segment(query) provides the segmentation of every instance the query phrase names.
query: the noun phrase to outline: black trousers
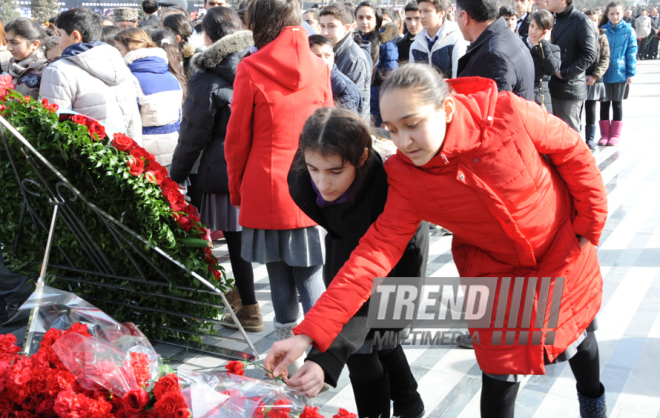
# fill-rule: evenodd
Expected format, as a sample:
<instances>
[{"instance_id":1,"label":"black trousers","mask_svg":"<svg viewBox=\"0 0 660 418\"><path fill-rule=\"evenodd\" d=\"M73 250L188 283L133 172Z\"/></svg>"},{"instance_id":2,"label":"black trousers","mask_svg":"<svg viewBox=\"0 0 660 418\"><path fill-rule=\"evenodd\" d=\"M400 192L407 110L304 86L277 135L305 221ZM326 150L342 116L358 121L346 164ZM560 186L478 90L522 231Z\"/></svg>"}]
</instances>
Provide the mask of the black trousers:
<instances>
[{"instance_id":1,"label":"black trousers","mask_svg":"<svg viewBox=\"0 0 660 418\"><path fill-rule=\"evenodd\" d=\"M597 341L594 332L588 332L587 337L577 348L577 354L569 360L569 364L577 381L577 389L584 396L595 399L601 395L599 356ZM481 418L514 418L515 402L520 384L519 382L507 382L494 379L483 373L482 379L483 381L481 399Z\"/></svg>"}]
</instances>

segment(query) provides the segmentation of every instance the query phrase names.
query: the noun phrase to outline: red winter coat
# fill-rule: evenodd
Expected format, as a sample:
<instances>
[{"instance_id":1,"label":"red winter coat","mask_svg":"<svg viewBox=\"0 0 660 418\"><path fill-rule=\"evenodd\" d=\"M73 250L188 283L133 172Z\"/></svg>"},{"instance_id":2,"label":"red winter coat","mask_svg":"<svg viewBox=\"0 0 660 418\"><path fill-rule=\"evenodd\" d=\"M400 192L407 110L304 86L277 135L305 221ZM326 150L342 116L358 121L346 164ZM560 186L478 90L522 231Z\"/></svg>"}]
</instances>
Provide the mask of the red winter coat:
<instances>
[{"instance_id":1,"label":"red winter coat","mask_svg":"<svg viewBox=\"0 0 660 418\"><path fill-rule=\"evenodd\" d=\"M477 361L484 372L494 374L545 374L543 351L552 361L577 339L591 322L600 308L602 295L602 280L595 249L607 217L606 191L599 170L591 153L578 134L559 119L547 113L537 105L507 92L499 93L494 81L477 77L452 80L457 108L440 153L423 167L417 167L400 152L385 162L390 186L385 210L372 226L330 286L293 333L310 335L318 349L325 351L343 326L369 297L374 277L385 277L399 257L422 219L443 226L454 232L452 253L461 277L523 277L566 277L554 345L490 345L493 329L479 329L480 346L474 345ZM587 238L591 242L581 249L576 234Z\"/></svg>"},{"instance_id":2,"label":"red winter coat","mask_svg":"<svg viewBox=\"0 0 660 418\"><path fill-rule=\"evenodd\" d=\"M300 228L316 225L295 204L289 195L287 176L297 149L302 128L307 118L318 108L333 105L329 71L323 62L310 51L307 34L302 27L286 27L277 38L252 55L243 59L238 66L235 81L231 116L228 124L225 146L231 203L240 207L239 223L244 227L276 230Z\"/></svg>"}]
</instances>

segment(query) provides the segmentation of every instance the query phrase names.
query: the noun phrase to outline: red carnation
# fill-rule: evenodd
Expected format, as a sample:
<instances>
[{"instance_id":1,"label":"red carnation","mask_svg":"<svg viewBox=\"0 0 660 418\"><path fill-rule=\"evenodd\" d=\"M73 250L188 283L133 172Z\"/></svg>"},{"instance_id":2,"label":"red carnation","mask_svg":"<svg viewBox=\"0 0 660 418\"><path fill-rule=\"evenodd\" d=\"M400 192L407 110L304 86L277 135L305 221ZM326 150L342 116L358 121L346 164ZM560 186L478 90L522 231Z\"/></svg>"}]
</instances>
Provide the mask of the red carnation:
<instances>
[{"instance_id":1,"label":"red carnation","mask_svg":"<svg viewBox=\"0 0 660 418\"><path fill-rule=\"evenodd\" d=\"M176 411L175 416L177 418L189 418L191 415L189 409L185 408L181 408Z\"/></svg>"},{"instance_id":2,"label":"red carnation","mask_svg":"<svg viewBox=\"0 0 660 418\"><path fill-rule=\"evenodd\" d=\"M179 382L178 378L176 374L169 374L160 378L155 384L153 392L157 400L161 399L167 394L171 392L179 392L180 390Z\"/></svg>"},{"instance_id":3,"label":"red carnation","mask_svg":"<svg viewBox=\"0 0 660 418\"><path fill-rule=\"evenodd\" d=\"M42 101L42 105L45 107L48 107L49 106L49 102L48 101L45 97Z\"/></svg>"},{"instance_id":4,"label":"red carnation","mask_svg":"<svg viewBox=\"0 0 660 418\"><path fill-rule=\"evenodd\" d=\"M40 415L44 415L48 416L53 415L53 409L55 402L54 398L49 398L42 401L41 402L36 409L35 412Z\"/></svg>"},{"instance_id":5,"label":"red carnation","mask_svg":"<svg viewBox=\"0 0 660 418\"><path fill-rule=\"evenodd\" d=\"M318 411L318 407L313 407L305 406L304 409L303 413L298 417L301 418L323 418L323 417Z\"/></svg>"},{"instance_id":6,"label":"red carnation","mask_svg":"<svg viewBox=\"0 0 660 418\"><path fill-rule=\"evenodd\" d=\"M95 140L101 140L107 137L106 136L105 128L96 121L90 120L88 127L88 132L92 137Z\"/></svg>"},{"instance_id":7,"label":"red carnation","mask_svg":"<svg viewBox=\"0 0 660 418\"><path fill-rule=\"evenodd\" d=\"M81 125L86 125L87 123L87 118L79 114L72 116L71 119L74 122Z\"/></svg>"},{"instance_id":8,"label":"red carnation","mask_svg":"<svg viewBox=\"0 0 660 418\"><path fill-rule=\"evenodd\" d=\"M346 410L342 408L340 408L338 412L338 414L334 415L333 418L357 418L357 416L355 413L351 413Z\"/></svg>"},{"instance_id":9,"label":"red carnation","mask_svg":"<svg viewBox=\"0 0 660 418\"><path fill-rule=\"evenodd\" d=\"M158 417L163 418L177 418L177 412L182 409L187 409L185 402L180 392L181 391L174 392L174 391L166 394L160 399L155 403L153 411Z\"/></svg>"},{"instance_id":10,"label":"red carnation","mask_svg":"<svg viewBox=\"0 0 660 418\"><path fill-rule=\"evenodd\" d=\"M143 410L145 406L149 403L149 395L145 389L141 388L139 389L130 391L122 398L124 406L127 412L137 412Z\"/></svg>"},{"instance_id":11,"label":"red carnation","mask_svg":"<svg viewBox=\"0 0 660 418\"><path fill-rule=\"evenodd\" d=\"M144 172L144 163L141 158L136 158L132 156L129 156L127 163L127 165L129 168L132 175L137 176L138 176Z\"/></svg>"},{"instance_id":12,"label":"red carnation","mask_svg":"<svg viewBox=\"0 0 660 418\"><path fill-rule=\"evenodd\" d=\"M59 105L55 104L53 104L47 109L50 111L54 113L59 109Z\"/></svg>"},{"instance_id":13,"label":"red carnation","mask_svg":"<svg viewBox=\"0 0 660 418\"><path fill-rule=\"evenodd\" d=\"M37 408L41 402L41 398L39 396L35 395L28 395L21 404L21 407L25 410L33 410Z\"/></svg>"},{"instance_id":14,"label":"red carnation","mask_svg":"<svg viewBox=\"0 0 660 418\"><path fill-rule=\"evenodd\" d=\"M133 352L130 353L131 357L131 364L138 386L142 387L151 379L150 362L146 354Z\"/></svg>"},{"instance_id":15,"label":"red carnation","mask_svg":"<svg viewBox=\"0 0 660 418\"><path fill-rule=\"evenodd\" d=\"M125 152L129 152L133 149L138 146L136 142L132 139L125 135L121 133L116 133L113 135L113 139L111 143L113 147L120 151Z\"/></svg>"},{"instance_id":16,"label":"red carnation","mask_svg":"<svg viewBox=\"0 0 660 418\"><path fill-rule=\"evenodd\" d=\"M225 369L226 369L228 373L244 376L244 363L240 361L230 361L225 365Z\"/></svg>"},{"instance_id":17,"label":"red carnation","mask_svg":"<svg viewBox=\"0 0 660 418\"><path fill-rule=\"evenodd\" d=\"M141 418L145 415L143 415L143 411L136 411L138 412L130 411L125 408L121 408L115 413L115 417L118 418Z\"/></svg>"}]
</instances>

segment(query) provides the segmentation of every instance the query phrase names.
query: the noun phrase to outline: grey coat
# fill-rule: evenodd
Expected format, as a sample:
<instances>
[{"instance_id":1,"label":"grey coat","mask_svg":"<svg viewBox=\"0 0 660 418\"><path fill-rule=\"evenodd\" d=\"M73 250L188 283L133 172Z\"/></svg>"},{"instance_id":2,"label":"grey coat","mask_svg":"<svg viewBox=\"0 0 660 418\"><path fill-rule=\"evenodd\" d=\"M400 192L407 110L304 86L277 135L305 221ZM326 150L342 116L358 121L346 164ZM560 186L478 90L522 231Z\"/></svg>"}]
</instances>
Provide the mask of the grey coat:
<instances>
[{"instance_id":1,"label":"grey coat","mask_svg":"<svg viewBox=\"0 0 660 418\"><path fill-rule=\"evenodd\" d=\"M137 101L137 95L133 77L117 49L104 43L102 43L76 55L61 58L46 67L42 75L40 93L43 98L59 105L60 109L69 109L98 120L126 134L141 145L142 141L142 127Z\"/></svg>"},{"instance_id":2,"label":"grey coat","mask_svg":"<svg viewBox=\"0 0 660 418\"><path fill-rule=\"evenodd\" d=\"M353 34L350 33L334 47L335 57L335 63L338 69L352 81L358 88L360 92L362 100L361 109L361 115L366 122L371 120L370 107L372 68L371 61L359 46L354 41Z\"/></svg>"}]
</instances>

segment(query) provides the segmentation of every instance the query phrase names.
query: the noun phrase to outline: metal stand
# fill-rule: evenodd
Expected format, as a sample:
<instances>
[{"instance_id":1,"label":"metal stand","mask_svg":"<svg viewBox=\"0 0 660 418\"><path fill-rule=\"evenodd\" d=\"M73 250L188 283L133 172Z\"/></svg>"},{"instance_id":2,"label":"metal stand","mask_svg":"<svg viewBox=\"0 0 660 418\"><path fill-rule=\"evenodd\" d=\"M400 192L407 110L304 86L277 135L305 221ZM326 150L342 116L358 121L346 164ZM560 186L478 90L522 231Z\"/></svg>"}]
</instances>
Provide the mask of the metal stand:
<instances>
[{"instance_id":1,"label":"metal stand","mask_svg":"<svg viewBox=\"0 0 660 418\"><path fill-rule=\"evenodd\" d=\"M163 343L194 350L225 358L257 360L259 355L222 292L201 276L95 205L72 184L11 125L0 116L0 136L23 196L23 205L19 222L21 228L26 221L25 213L36 228L49 232L40 274L36 287L36 292L42 288L46 280L48 267L62 271L117 280L118 284L102 283L58 275L58 279L119 290L136 297L123 300L95 299L99 302L125 306L137 315L141 312L150 311L184 318L222 324L217 318L193 318L185 313L185 309L178 311L165 311L138 305L135 301L144 291L135 289L123 283L136 283L168 288L173 286L170 279L147 253L154 252L159 255L159 259L173 264L202 284L207 290L181 286L176 287L191 294L210 293L220 296L223 305L212 305L222 309L231 316L243 339L213 336L218 339L246 342L251 352L227 349L183 340L156 340ZM140 277L130 277L119 275L112 262L99 247L86 226L90 219L83 219L77 215L74 201L89 208L95 216L95 221L101 222L114 242L122 251ZM81 269L61 247L55 248L67 265L49 263L58 217L73 234L80 248L95 269ZM4 131L12 134L21 144L21 151L39 181L21 177ZM49 229L31 202L35 199L47 198L54 208ZM150 292L149 296L193 304L207 304L192 297L180 297L169 294ZM25 347L29 351L33 338L34 319L39 315L38 308L31 311ZM164 280L158 281L147 277L135 261L139 257ZM194 335L200 337L207 336L182 329L159 326L173 335ZM43 173L41 166L60 180L53 186ZM61 195L61 189L67 189L72 196L67 200ZM14 241L14 253L18 250L20 233ZM38 191L30 190L35 187Z\"/></svg>"}]
</instances>

